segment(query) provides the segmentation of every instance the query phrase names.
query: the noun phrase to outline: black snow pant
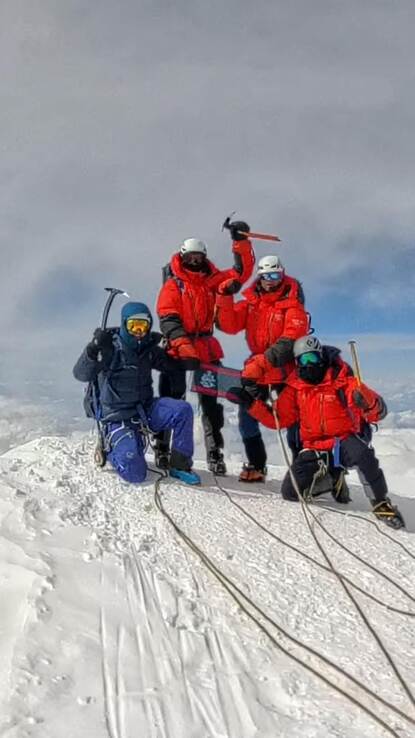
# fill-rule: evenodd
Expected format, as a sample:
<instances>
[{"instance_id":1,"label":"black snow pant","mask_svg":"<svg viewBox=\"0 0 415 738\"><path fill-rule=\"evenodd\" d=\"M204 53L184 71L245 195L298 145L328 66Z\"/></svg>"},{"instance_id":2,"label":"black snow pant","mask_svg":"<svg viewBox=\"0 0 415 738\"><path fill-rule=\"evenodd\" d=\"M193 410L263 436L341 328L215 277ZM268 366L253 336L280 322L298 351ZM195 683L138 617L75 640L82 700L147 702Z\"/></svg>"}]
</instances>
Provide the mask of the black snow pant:
<instances>
[{"instance_id":1,"label":"black snow pant","mask_svg":"<svg viewBox=\"0 0 415 738\"><path fill-rule=\"evenodd\" d=\"M207 457L212 453L213 454L224 446L224 440L221 432L224 424L224 409L222 404L218 402L217 397L208 395L198 394L199 406L201 410L202 424ZM159 393L160 397L172 397L176 399L185 399L186 391L186 372L171 372L167 373L161 372L159 380ZM169 448L170 436L169 432L165 432L156 436L156 446L159 450L168 452Z\"/></svg>"},{"instance_id":2,"label":"black snow pant","mask_svg":"<svg viewBox=\"0 0 415 738\"><path fill-rule=\"evenodd\" d=\"M346 469L356 467L362 480L365 489L368 488L372 498L376 503L386 499L388 492L386 481L373 448L357 435L352 435L340 442L340 464ZM342 469L334 465L333 452L318 452L308 449L304 449L296 457L291 468L300 490L302 494L311 487L315 475L319 470L320 466L319 461L327 461L330 472L335 480L339 475ZM283 498L289 500L298 500L297 495L288 471L282 483L281 491Z\"/></svg>"}]
</instances>

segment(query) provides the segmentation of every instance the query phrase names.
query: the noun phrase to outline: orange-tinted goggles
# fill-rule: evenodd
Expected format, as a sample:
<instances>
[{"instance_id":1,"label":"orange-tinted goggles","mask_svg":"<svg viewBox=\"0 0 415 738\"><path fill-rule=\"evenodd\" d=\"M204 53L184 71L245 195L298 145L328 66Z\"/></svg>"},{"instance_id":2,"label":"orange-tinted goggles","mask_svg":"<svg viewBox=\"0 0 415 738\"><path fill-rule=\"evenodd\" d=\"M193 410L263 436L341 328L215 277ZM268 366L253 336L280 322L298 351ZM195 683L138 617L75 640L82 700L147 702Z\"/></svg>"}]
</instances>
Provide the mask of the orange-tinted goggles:
<instances>
[{"instance_id":1,"label":"orange-tinted goggles","mask_svg":"<svg viewBox=\"0 0 415 738\"><path fill-rule=\"evenodd\" d=\"M129 333L135 336L143 336L149 331L150 327L150 322L143 318L135 318L134 317L126 319L126 328Z\"/></svg>"}]
</instances>

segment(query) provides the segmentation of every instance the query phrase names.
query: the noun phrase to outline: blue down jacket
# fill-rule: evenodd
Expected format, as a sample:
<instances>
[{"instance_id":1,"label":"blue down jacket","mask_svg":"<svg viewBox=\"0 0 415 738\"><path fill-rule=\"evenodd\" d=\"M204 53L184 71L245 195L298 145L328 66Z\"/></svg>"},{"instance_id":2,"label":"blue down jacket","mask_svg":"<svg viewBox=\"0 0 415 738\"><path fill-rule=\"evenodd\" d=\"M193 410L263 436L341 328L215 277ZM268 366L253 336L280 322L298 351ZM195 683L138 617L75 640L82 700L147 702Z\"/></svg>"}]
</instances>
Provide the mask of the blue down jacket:
<instances>
[{"instance_id":1,"label":"blue down jacket","mask_svg":"<svg viewBox=\"0 0 415 738\"><path fill-rule=\"evenodd\" d=\"M99 360L89 358L86 347L75 365L73 371L74 377L78 380L84 382L96 382L98 386L99 400L99 419L105 422L130 419L134 417L140 417L143 411L148 411L154 398L152 375L152 369L167 372L176 372L181 369L185 369L183 363L170 358L159 345L161 334L152 331L143 341L132 347L122 341L117 331L113 333L113 350Z\"/></svg>"}]
</instances>

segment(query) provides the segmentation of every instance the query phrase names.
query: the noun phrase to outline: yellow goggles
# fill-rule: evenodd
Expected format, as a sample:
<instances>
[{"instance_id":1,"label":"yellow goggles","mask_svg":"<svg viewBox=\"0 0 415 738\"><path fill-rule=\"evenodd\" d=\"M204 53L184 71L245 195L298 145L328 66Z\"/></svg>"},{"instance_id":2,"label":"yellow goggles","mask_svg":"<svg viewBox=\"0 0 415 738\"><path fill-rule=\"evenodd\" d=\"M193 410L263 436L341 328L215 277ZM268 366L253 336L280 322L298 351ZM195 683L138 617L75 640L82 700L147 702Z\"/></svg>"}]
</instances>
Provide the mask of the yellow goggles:
<instances>
[{"instance_id":1,"label":"yellow goggles","mask_svg":"<svg viewBox=\"0 0 415 738\"><path fill-rule=\"evenodd\" d=\"M143 318L135 318L133 317L126 320L126 328L129 333L135 336L140 336L145 335L149 331L150 327L150 322Z\"/></svg>"}]
</instances>

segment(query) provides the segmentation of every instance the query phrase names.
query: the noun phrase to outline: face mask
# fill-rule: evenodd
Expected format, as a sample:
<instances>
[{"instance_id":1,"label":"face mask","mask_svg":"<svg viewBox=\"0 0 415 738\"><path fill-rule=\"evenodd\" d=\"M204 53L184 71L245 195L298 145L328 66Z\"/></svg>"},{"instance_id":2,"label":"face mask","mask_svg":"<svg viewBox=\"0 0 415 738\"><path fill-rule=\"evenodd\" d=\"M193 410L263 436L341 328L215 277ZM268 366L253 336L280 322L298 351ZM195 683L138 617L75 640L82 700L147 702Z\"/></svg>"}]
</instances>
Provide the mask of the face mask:
<instances>
[{"instance_id":1,"label":"face mask","mask_svg":"<svg viewBox=\"0 0 415 738\"><path fill-rule=\"evenodd\" d=\"M327 370L327 365L324 363L320 364L309 364L305 366L298 366L297 369L298 376L304 381L314 385L318 384L323 380Z\"/></svg>"},{"instance_id":2,"label":"face mask","mask_svg":"<svg viewBox=\"0 0 415 738\"><path fill-rule=\"evenodd\" d=\"M204 265L202 264L197 264L191 263L193 264L183 264L183 266L186 270L194 272L199 272L204 271Z\"/></svg>"},{"instance_id":3,"label":"face mask","mask_svg":"<svg viewBox=\"0 0 415 738\"><path fill-rule=\"evenodd\" d=\"M197 272L204 271L206 266L206 258L204 254L194 253L190 253L182 255L182 264L185 269L193 272Z\"/></svg>"}]
</instances>

